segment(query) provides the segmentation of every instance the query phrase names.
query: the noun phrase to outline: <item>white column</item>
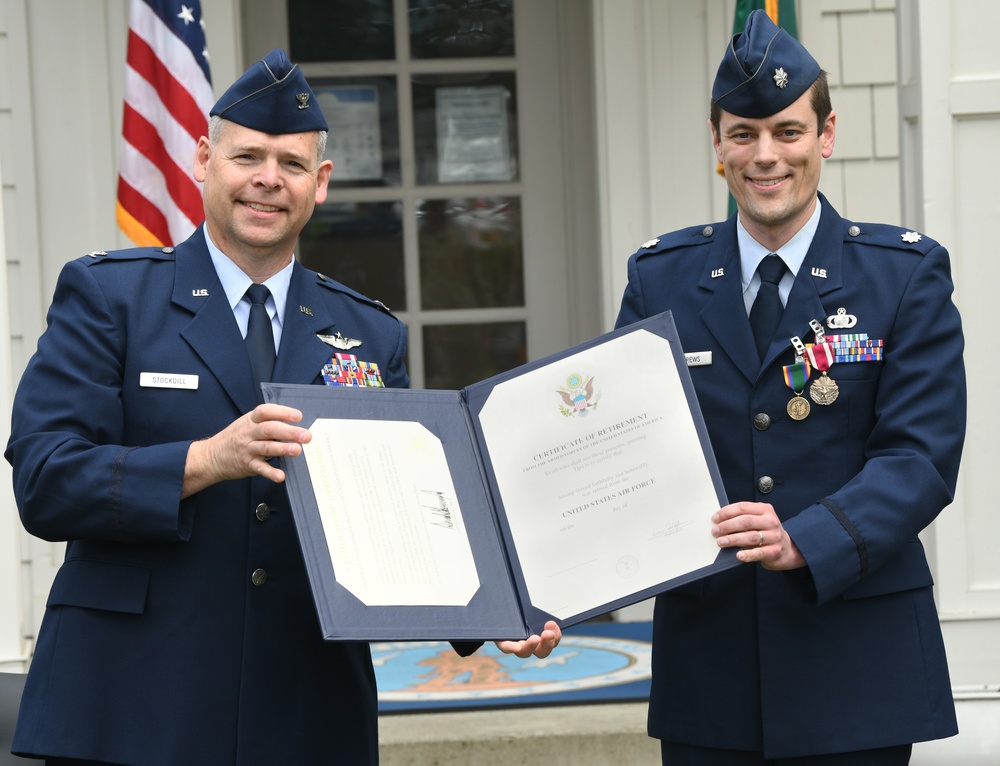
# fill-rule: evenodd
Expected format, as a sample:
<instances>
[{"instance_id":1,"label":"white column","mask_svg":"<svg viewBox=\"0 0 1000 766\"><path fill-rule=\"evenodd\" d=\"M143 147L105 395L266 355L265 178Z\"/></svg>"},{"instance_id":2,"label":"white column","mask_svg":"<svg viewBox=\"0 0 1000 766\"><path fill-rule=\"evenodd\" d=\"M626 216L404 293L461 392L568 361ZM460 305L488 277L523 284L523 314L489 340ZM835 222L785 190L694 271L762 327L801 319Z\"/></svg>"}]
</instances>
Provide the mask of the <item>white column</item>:
<instances>
[{"instance_id":1,"label":"white column","mask_svg":"<svg viewBox=\"0 0 1000 766\"><path fill-rule=\"evenodd\" d=\"M900 36L902 191L907 224L942 242L951 252L957 304L963 316L969 386L969 425L955 503L943 512L925 537L932 551L938 601L956 695L990 691L999 700L1000 676L1000 562L995 543L1000 536L1000 515L996 510L995 473L1000 450L996 435L1000 427L1000 410L992 386L1000 369L1000 363L990 351L995 331L996 286L1000 281L995 229L1000 210L994 180L1000 176L1000 156L989 148L1000 134L1000 64L995 55L992 32L1000 25L1000 6L990 0L964 0L960 4L921 0L899 4Z\"/></svg>"},{"instance_id":2,"label":"white column","mask_svg":"<svg viewBox=\"0 0 1000 766\"><path fill-rule=\"evenodd\" d=\"M0 671L18 671L23 669L26 656L26 648L24 639L22 597L22 567L20 547L21 527L13 497L10 465L4 460L0 460ZM0 420L0 447L5 448L10 433L9 416L13 395L11 335L9 313L7 265L3 208L0 204L0 296L5 296L2 304L5 308L0 315L0 412L4 413ZM3 179L3 169L0 165L0 179Z\"/></svg>"}]
</instances>

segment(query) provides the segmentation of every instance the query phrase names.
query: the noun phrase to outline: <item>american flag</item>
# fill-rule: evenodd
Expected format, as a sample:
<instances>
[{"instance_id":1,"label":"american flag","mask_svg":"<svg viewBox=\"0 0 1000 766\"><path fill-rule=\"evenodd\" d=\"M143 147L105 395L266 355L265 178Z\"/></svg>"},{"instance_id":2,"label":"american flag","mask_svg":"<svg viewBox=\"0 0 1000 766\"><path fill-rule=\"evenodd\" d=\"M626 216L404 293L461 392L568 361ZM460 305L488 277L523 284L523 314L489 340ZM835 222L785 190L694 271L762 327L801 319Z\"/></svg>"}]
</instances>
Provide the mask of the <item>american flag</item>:
<instances>
[{"instance_id":1,"label":"american flag","mask_svg":"<svg viewBox=\"0 0 1000 766\"><path fill-rule=\"evenodd\" d=\"M213 99L205 35L199 0L131 0L124 91L123 130L120 152L116 215L119 227L137 245L173 245L187 238L204 219L201 189L191 173L197 140L207 134L208 115Z\"/></svg>"}]
</instances>

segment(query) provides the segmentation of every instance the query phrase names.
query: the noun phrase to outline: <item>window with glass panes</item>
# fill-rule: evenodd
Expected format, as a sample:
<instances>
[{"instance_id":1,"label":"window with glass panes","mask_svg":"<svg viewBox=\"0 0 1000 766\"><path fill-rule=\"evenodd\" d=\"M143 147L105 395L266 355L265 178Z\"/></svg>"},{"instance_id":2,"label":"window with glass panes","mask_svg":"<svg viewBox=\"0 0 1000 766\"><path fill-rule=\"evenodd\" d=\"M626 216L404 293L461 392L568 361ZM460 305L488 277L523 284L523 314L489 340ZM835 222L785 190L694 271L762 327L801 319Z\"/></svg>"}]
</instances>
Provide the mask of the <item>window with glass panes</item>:
<instances>
[{"instance_id":1,"label":"window with glass panes","mask_svg":"<svg viewBox=\"0 0 1000 766\"><path fill-rule=\"evenodd\" d=\"M306 73L330 125L326 158L334 162L329 194L301 235L298 251L300 262L384 303L409 326L410 341L408 364L413 387L457 389L528 361L518 110L518 79L513 0L287 0L289 55Z\"/></svg>"}]
</instances>

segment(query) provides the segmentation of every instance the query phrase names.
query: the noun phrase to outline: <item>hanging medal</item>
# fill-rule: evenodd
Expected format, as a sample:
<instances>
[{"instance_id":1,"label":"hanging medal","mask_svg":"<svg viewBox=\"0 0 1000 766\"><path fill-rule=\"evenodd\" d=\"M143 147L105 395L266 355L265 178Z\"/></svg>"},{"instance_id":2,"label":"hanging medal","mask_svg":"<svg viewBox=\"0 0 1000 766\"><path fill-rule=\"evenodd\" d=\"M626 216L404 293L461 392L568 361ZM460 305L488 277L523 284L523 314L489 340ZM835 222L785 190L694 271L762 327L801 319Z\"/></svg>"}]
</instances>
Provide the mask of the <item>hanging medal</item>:
<instances>
[{"instance_id":1,"label":"hanging medal","mask_svg":"<svg viewBox=\"0 0 1000 766\"><path fill-rule=\"evenodd\" d=\"M821 377L814 381L810 388L810 398L819 405L829 405L836 401L839 395L839 388L834 380L827 373L834 360L834 351L831 344L826 342L824 337L825 333L821 323L814 319L809 322L815 333L815 343L805 351L812 366L821 372Z\"/></svg>"},{"instance_id":2,"label":"hanging medal","mask_svg":"<svg viewBox=\"0 0 1000 766\"><path fill-rule=\"evenodd\" d=\"M802 395L806 384L811 374L809 362L805 361L805 347L801 340L798 336L794 336L790 340L796 355L794 364L781 367L785 383L795 395L786 405L786 411L793 420L799 421L803 420L809 415L811 408L809 400Z\"/></svg>"}]
</instances>

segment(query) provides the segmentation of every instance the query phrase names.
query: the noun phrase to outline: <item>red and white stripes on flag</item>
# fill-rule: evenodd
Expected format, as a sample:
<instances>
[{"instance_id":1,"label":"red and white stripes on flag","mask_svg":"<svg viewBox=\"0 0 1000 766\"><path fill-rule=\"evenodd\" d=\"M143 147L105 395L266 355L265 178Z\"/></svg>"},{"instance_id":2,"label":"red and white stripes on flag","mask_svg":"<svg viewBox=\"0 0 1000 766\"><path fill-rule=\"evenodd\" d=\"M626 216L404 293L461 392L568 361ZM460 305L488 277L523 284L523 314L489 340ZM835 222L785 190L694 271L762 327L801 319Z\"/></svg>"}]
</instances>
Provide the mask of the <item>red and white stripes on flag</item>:
<instances>
[{"instance_id":1,"label":"red and white stripes on flag","mask_svg":"<svg viewBox=\"0 0 1000 766\"><path fill-rule=\"evenodd\" d=\"M131 0L124 91L123 130L120 151L116 215L119 227L136 245L173 245L187 238L204 219L201 186L193 179L192 166L198 138L207 135L208 113L214 103L205 37L199 0Z\"/></svg>"}]
</instances>

